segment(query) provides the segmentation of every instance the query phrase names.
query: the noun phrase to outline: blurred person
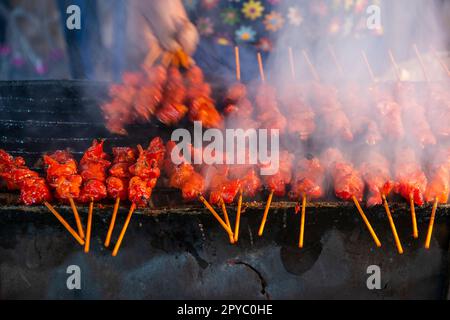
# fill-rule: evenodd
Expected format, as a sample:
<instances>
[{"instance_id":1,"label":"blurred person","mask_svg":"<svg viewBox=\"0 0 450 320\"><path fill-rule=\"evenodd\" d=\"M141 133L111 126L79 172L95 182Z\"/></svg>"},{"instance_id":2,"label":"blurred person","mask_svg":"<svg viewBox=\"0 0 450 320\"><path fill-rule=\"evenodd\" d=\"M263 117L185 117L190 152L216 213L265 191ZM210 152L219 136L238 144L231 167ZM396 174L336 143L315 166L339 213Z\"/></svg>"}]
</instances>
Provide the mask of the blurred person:
<instances>
[{"instance_id":1,"label":"blurred person","mask_svg":"<svg viewBox=\"0 0 450 320\"><path fill-rule=\"evenodd\" d=\"M368 31L365 27L366 7L375 1L363 0L348 1L330 0L303 1L291 0L246 0L238 1L198 0L111 0L107 1L97 0L58 0L61 12L65 17L65 10L69 4L76 4L80 6L82 14L82 28L78 31L65 31L74 74L83 77L93 78L95 64L92 60L103 62L107 59L114 71L114 79L118 80L122 71L128 68L138 68L146 54L154 45L168 51L174 51L180 48L192 55L195 61L204 69L206 74L215 77L230 79L234 76L233 46L240 45L242 72L243 79L253 79L257 74L258 69L255 60L256 52L260 51L267 56L276 45L277 38L288 30L294 30L308 39L304 46L309 46L320 38L333 38L339 40L350 37L359 38L369 34L380 37L381 33ZM109 49L102 51L102 46Z\"/></svg>"}]
</instances>

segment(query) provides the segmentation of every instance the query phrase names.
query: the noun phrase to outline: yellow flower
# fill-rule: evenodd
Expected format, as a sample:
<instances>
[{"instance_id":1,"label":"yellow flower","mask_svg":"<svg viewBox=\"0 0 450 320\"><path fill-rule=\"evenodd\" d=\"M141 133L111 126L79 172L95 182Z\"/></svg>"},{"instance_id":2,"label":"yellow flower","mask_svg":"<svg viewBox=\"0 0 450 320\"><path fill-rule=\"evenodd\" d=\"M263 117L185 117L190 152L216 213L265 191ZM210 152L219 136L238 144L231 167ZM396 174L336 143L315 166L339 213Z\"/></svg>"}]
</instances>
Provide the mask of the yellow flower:
<instances>
[{"instance_id":1,"label":"yellow flower","mask_svg":"<svg viewBox=\"0 0 450 320\"><path fill-rule=\"evenodd\" d=\"M244 3L242 10L242 12L246 18L251 19L249 20L254 20L260 17L264 11L264 7L262 6L260 1L249 0L248 2Z\"/></svg>"}]
</instances>

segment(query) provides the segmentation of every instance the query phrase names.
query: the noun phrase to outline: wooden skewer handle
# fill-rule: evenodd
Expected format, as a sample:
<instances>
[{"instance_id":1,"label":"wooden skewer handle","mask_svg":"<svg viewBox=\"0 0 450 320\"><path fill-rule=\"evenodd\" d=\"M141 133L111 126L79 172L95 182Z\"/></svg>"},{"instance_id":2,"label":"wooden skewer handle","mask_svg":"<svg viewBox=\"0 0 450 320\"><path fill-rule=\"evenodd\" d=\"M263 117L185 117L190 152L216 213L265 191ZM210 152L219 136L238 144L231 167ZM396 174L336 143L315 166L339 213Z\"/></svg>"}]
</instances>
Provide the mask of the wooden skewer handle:
<instances>
[{"instance_id":1,"label":"wooden skewer handle","mask_svg":"<svg viewBox=\"0 0 450 320\"><path fill-rule=\"evenodd\" d=\"M266 205L261 223L258 233L259 236L262 236L266 222L268 214L271 204L273 196L273 191L270 192Z\"/></svg>"},{"instance_id":2,"label":"wooden skewer handle","mask_svg":"<svg viewBox=\"0 0 450 320\"><path fill-rule=\"evenodd\" d=\"M225 220L226 224L231 231L231 227L231 226L229 218L227 211L226 206L222 198L221 197L220 203L221 201L221 205ZM231 234L229 234L229 239L231 244L234 244L234 234L231 232Z\"/></svg>"},{"instance_id":3,"label":"wooden skewer handle","mask_svg":"<svg viewBox=\"0 0 450 320\"><path fill-rule=\"evenodd\" d=\"M237 210L235 227L234 236L234 242L237 243L239 236L240 220L242 207L242 203L243 197L242 190L240 190L240 194L239 194Z\"/></svg>"},{"instance_id":4,"label":"wooden skewer handle","mask_svg":"<svg viewBox=\"0 0 450 320\"><path fill-rule=\"evenodd\" d=\"M84 251L86 253L88 253L90 249L90 243L92 224L93 207L94 203L93 200L92 200L89 205L88 218L86 232L85 244Z\"/></svg>"},{"instance_id":5,"label":"wooden skewer handle","mask_svg":"<svg viewBox=\"0 0 450 320\"><path fill-rule=\"evenodd\" d=\"M418 237L418 229L416 216L415 209L414 198L411 194L410 199L410 207L412 223L413 233L413 237L417 239Z\"/></svg>"},{"instance_id":6,"label":"wooden skewer handle","mask_svg":"<svg viewBox=\"0 0 450 320\"><path fill-rule=\"evenodd\" d=\"M403 250L402 245L399 238L394 221L391 214L385 195L382 195L383 203L385 208L386 214L387 214L391 229L394 236L394 238L399 254L403 254Z\"/></svg>"},{"instance_id":7,"label":"wooden skewer handle","mask_svg":"<svg viewBox=\"0 0 450 320\"><path fill-rule=\"evenodd\" d=\"M431 239L432 235L435 218L437 208L438 200L437 198L436 198L433 204L433 206L429 224L426 239L425 244L425 248L428 249L430 248Z\"/></svg>"},{"instance_id":8,"label":"wooden skewer handle","mask_svg":"<svg viewBox=\"0 0 450 320\"><path fill-rule=\"evenodd\" d=\"M360 214L374 241L377 247L381 247L381 243L376 234L370 223L360 205L358 201L355 196L352 196L352 198Z\"/></svg>"},{"instance_id":9,"label":"wooden skewer handle","mask_svg":"<svg viewBox=\"0 0 450 320\"><path fill-rule=\"evenodd\" d=\"M112 234L112 233L114 229L116 219L118 210L120 203L120 197L117 197L116 199L110 224L105 241L104 245L106 246L104 247L109 247Z\"/></svg>"},{"instance_id":10,"label":"wooden skewer handle","mask_svg":"<svg viewBox=\"0 0 450 320\"><path fill-rule=\"evenodd\" d=\"M299 241L299 245L298 243L299 248L303 248L304 240L304 233L306 210L306 195L303 195L302 200L301 219L300 230Z\"/></svg>"},{"instance_id":11,"label":"wooden skewer handle","mask_svg":"<svg viewBox=\"0 0 450 320\"><path fill-rule=\"evenodd\" d=\"M77 208L74 201L72 197L70 197L69 200L75 218L78 231L79 234L82 239L86 238L85 237L85 235L81 221Z\"/></svg>"},{"instance_id":12,"label":"wooden skewer handle","mask_svg":"<svg viewBox=\"0 0 450 320\"><path fill-rule=\"evenodd\" d=\"M202 195L199 195L199 199L205 206L213 215L216 219L221 225L229 235L232 234L232 231L218 214L215 210L209 203Z\"/></svg>"},{"instance_id":13,"label":"wooden skewer handle","mask_svg":"<svg viewBox=\"0 0 450 320\"><path fill-rule=\"evenodd\" d=\"M44 202L44 204L49 210L61 223L67 230L76 240L80 245L84 245L85 243L86 242L82 239L80 237L78 234L67 222L54 208L50 203L46 202Z\"/></svg>"},{"instance_id":14,"label":"wooden skewer handle","mask_svg":"<svg viewBox=\"0 0 450 320\"><path fill-rule=\"evenodd\" d=\"M137 206L133 203L131 206L125 222L121 231L119 237L115 246L112 253L112 256L116 256L118 252L122 242L128 226L130 222L132 215L136 207Z\"/></svg>"}]
</instances>

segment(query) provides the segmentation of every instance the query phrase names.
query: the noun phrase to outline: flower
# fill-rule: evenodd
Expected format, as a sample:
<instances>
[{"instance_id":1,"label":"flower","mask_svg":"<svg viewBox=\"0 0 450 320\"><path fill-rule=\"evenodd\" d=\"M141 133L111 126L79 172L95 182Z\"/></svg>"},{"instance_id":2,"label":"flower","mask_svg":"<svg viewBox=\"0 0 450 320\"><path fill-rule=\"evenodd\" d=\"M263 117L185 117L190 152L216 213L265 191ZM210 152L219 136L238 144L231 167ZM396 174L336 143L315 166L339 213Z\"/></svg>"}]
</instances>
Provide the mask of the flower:
<instances>
[{"instance_id":1,"label":"flower","mask_svg":"<svg viewBox=\"0 0 450 320\"><path fill-rule=\"evenodd\" d=\"M217 44L225 46L228 46L232 44L228 36L226 35L218 35L215 40Z\"/></svg>"},{"instance_id":2,"label":"flower","mask_svg":"<svg viewBox=\"0 0 450 320\"><path fill-rule=\"evenodd\" d=\"M270 39L264 37L260 39L257 45L257 48L262 51L271 51L273 48L272 41L271 43Z\"/></svg>"},{"instance_id":3,"label":"flower","mask_svg":"<svg viewBox=\"0 0 450 320\"><path fill-rule=\"evenodd\" d=\"M213 34L214 30L213 25L210 18L208 17L202 17L198 19L197 18L196 24L198 31L201 35L208 36L212 34Z\"/></svg>"},{"instance_id":4,"label":"flower","mask_svg":"<svg viewBox=\"0 0 450 320\"><path fill-rule=\"evenodd\" d=\"M237 41L244 42L250 42L254 40L256 35L256 33L251 27L247 26L242 26L235 32L237 40Z\"/></svg>"},{"instance_id":5,"label":"flower","mask_svg":"<svg viewBox=\"0 0 450 320\"><path fill-rule=\"evenodd\" d=\"M263 20L266 30L274 32L277 31L283 27L284 23L284 19L281 14L275 11L271 12L265 16L264 21Z\"/></svg>"},{"instance_id":6,"label":"flower","mask_svg":"<svg viewBox=\"0 0 450 320\"><path fill-rule=\"evenodd\" d=\"M202 0L202 6L208 10L210 10L217 6L218 2L218 0Z\"/></svg>"},{"instance_id":7,"label":"flower","mask_svg":"<svg viewBox=\"0 0 450 320\"><path fill-rule=\"evenodd\" d=\"M303 18L298 7L289 7L287 16L290 24L295 26L299 26L302 24L303 20Z\"/></svg>"},{"instance_id":8,"label":"flower","mask_svg":"<svg viewBox=\"0 0 450 320\"><path fill-rule=\"evenodd\" d=\"M234 8L227 8L222 11L221 16L222 19L224 24L227 24L232 26L239 22L239 20L240 20L238 11Z\"/></svg>"},{"instance_id":9,"label":"flower","mask_svg":"<svg viewBox=\"0 0 450 320\"><path fill-rule=\"evenodd\" d=\"M262 6L260 1L250 0L244 4L242 8L242 12L245 16L246 18L251 20L255 20L261 16L264 10L264 7Z\"/></svg>"}]
</instances>

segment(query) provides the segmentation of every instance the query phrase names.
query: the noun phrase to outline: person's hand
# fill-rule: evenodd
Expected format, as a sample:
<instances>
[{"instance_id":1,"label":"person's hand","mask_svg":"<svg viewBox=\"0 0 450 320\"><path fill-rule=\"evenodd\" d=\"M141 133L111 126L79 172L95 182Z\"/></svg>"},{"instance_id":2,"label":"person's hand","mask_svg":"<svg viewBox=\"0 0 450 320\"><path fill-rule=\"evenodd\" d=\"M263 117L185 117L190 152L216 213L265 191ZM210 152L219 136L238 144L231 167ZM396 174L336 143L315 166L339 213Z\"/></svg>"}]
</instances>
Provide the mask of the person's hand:
<instances>
[{"instance_id":1,"label":"person's hand","mask_svg":"<svg viewBox=\"0 0 450 320\"><path fill-rule=\"evenodd\" d=\"M152 33L158 41L162 49L166 51L175 52L182 50L189 55L193 54L198 44L199 38L196 28L189 20L181 0L153 0L149 1L139 0L134 0L133 4L136 8L142 14Z\"/></svg>"}]
</instances>

